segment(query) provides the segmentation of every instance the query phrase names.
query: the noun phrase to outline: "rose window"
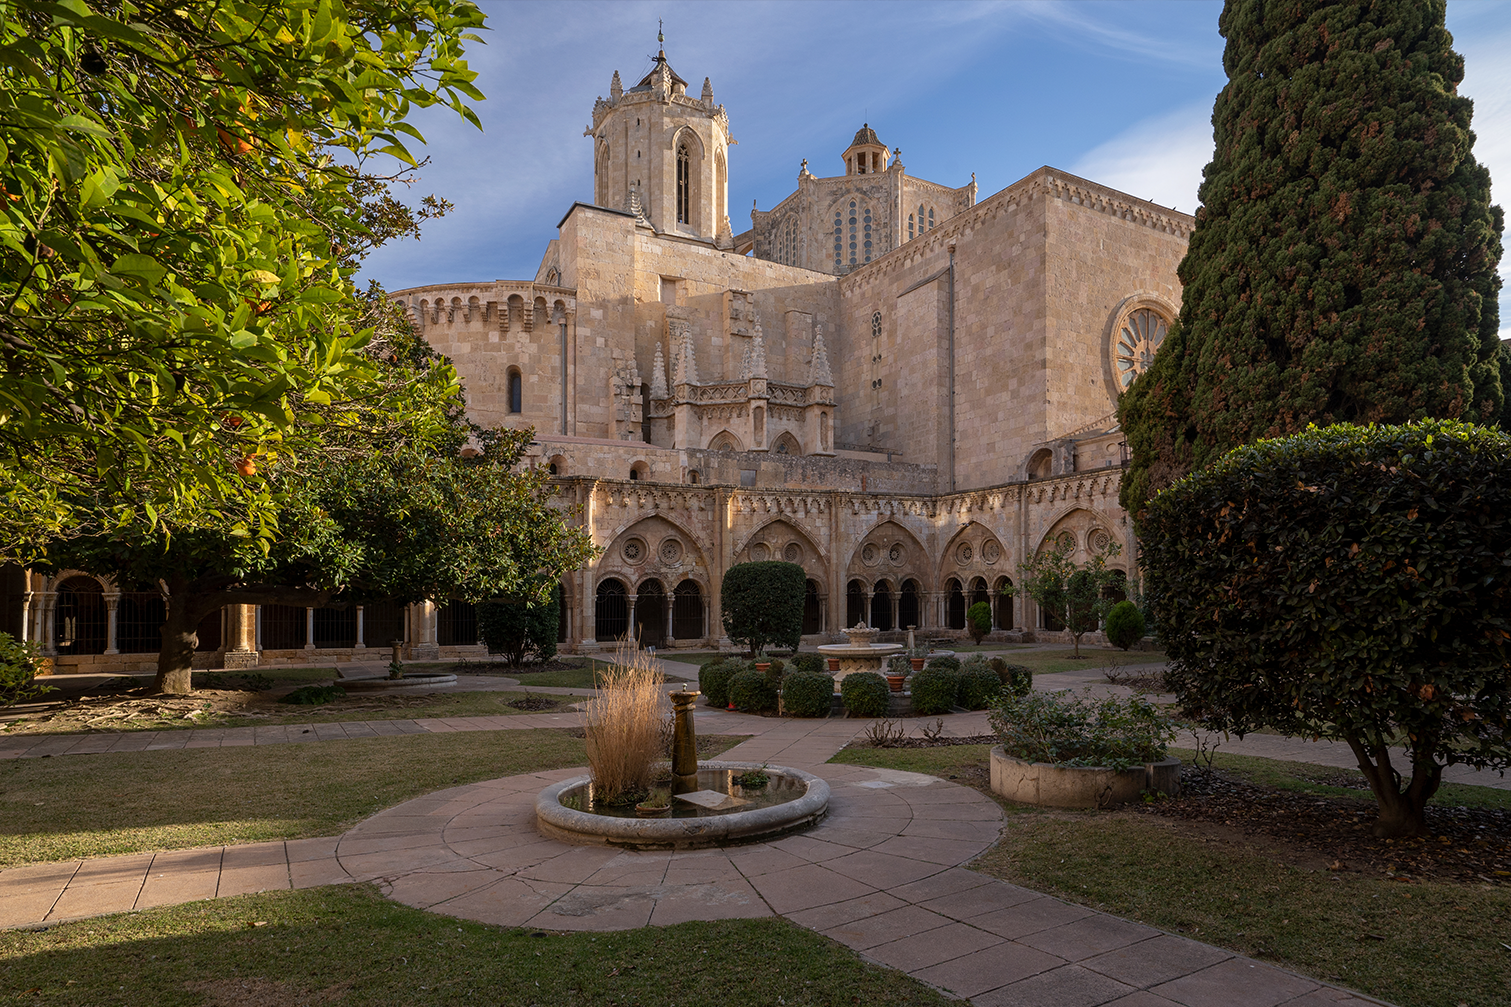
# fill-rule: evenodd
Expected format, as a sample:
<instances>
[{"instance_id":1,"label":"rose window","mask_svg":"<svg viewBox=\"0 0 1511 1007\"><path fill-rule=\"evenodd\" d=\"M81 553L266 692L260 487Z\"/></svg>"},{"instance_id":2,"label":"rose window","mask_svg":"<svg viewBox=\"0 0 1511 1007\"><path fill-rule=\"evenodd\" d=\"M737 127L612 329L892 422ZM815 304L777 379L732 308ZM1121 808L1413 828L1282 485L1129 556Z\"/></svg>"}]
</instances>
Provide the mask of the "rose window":
<instances>
[{"instance_id":1,"label":"rose window","mask_svg":"<svg viewBox=\"0 0 1511 1007\"><path fill-rule=\"evenodd\" d=\"M1150 367L1155 354L1168 332L1168 323L1158 314L1148 308L1141 308L1128 315L1119 326L1115 348L1115 366L1120 390L1125 390L1135 378Z\"/></svg>"}]
</instances>

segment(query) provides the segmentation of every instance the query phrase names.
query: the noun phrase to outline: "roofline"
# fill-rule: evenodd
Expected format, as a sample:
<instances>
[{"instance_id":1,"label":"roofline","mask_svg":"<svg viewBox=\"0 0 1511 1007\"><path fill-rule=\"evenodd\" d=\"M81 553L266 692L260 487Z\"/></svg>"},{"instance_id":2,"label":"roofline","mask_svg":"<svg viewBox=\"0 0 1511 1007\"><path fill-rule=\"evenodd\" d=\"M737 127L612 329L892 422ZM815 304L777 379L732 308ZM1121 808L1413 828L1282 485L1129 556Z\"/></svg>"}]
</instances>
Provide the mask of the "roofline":
<instances>
[{"instance_id":1,"label":"roofline","mask_svg":"<svg viewBox=\"0 0 1511 1007\"><path fill-rule=\"evenodd\" d=\"M577 201L574 201L556 226L559 230L573 213L579 208L603 212L626 217L635 218L634 214L629 212Z\"/></svg>"}]
</instances>

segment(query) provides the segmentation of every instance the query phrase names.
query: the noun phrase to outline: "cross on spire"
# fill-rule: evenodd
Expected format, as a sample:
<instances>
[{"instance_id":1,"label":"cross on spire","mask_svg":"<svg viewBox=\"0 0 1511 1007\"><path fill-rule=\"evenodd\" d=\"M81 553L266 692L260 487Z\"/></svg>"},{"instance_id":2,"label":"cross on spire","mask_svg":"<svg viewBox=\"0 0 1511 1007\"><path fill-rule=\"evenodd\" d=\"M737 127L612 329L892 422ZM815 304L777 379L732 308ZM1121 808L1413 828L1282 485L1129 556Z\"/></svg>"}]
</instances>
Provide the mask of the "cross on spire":
<instances>
[{"instance_id":1,"label":"cross on spire","mask_svg":"<svg viewBox=\"0 0 1511 1007\"><path fill-rule=\"evenodd\" d=\"M664 40L663 23L661 19L658 19L658 43L664 44Z\"/></svg>"}]
</instances>

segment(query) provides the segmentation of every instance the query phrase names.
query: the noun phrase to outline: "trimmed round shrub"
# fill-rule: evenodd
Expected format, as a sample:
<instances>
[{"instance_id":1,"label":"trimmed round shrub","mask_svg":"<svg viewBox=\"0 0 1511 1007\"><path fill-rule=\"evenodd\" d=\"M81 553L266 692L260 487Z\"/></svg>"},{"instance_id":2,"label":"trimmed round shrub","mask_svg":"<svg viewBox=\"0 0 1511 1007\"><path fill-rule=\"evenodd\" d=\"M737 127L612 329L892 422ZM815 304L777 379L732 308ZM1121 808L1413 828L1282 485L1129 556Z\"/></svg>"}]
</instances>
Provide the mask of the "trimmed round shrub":
<instances>
[{"instance_id":1,"label":"trimmed round shrub","mask_svg":"<svg viewBox=\"0 0 1511 1007\"><path fill-rule=\"evenodd\" d=\"M800 642L806 593L806 574L800 565L783 561L758 561L737 564L729 568L722 581L721 598L721 618L726 633L733 642L747 646L751 654L763 653L772 646L796 650Z\"/></svg>"},{"instance_id":2,"label":"trimmed round shrub","mask_svg":"<svg viewBox=\"0 0 1511 1007\"><path fill-rule=\"evenodd\" d=\"M797 671L784 676L781 687L782 708L786 715L798 717L825 717L830 712L834 687L833 680L827 675L813 671Z\"/></svg>"},{"instance_id":3,"label":"trimmed round shrub","mask_svg":"<svg viewBox=\"0 0 1511 1007\"><path fill-rule=\"evenodd\" d=\"M926 668L937 668L948 671L958 673L962 666L959 658L952 656L931 657L927 663Z\"/></svg>"},{"instance_id":4,"label":"trimmed round shrub","mask_svg":"<svg viewBox=\"0 0 1511 1007\"><path fill-rule=\"evenodd\" d=\"M841 695L845 708L852 717L877 718L885 716L888 711L890 699L890 689L885 679L875 672L854 672L841 679Z\"/></svg>"},{"instance_id":5,"label":"trimmed round shrub","mask_svg":"<svg viewBox=\"0 0 1511 1007\"><path fill-rule=\"evenodd\" d=\"M992 615L990 604L986 602L977 602L969 607L966 614L967 629L974 643L979 645L982 639L991 631Z\"/></svg>"},{"instance_id":6,"label":"trimmed round shrub","mask_svg":"<svg viewBox=\"0 0 1511 1007\"><path fill-rule=\"evenodd\" d=\"M936 660L914 675L911 684L912 702L915 712L924 715L942 714L948 712L956 705L960 675L957 670L948 666L947 661L955 661L950 658Z\"/></svg>"},{"instance_id":7,"label":"trimmed round shrub","mask_svg":"<svg viewBox=\"0 0 1511 1007\"><path fill-rule=\"evenodd\" d=\"M791 658L790 666L794 672L806 672L823 673L825 669L825 663L823 658L816 654L810 653L798 653Z\"/></svg>"},{"instance_id":8,"label":"trimmed round shrub","mask_svg":"<svg viewBox=\"0 0 1511 1007\"><path fill-rule=\"evenodd\" d=\"M699 687L709 706L722 708L727 706L729 701L729 683L733 673L730 662L721 658L717 658L701 666L698 678Z\"/></svg>"},{"instance_id":9,"label":"trimmed round shrub","mask_svg":"<svg viewBox=\"0 0 1511 1007\"><path fill-rule=\"evenodd\" d=\"M759 712L775 709L777 704L777 689L766 674L753 668L748 668L735 673L729 681L729 697L737 709L744 712Z\"/></svg>"},{"instance_id":10,"label":"trimmed round shrub","mask_svg":"<svg viewBox=\"0 0 1511 1007\"><path fill-rule=\"evenodd\" d=\"M1144 616L1136 604L1128 599L1115 604L1106 616L1105 631L1109 643L1126 651L1144 636L1146 629Z\"/></svg>"},{"instance_id":11,"label":"trimmed round shrub","mask_svg":"<svg viewBox=\"0 0 1511 1007\"><path fill-rule=\"evenodd\" d=\"M1016 696L1025 695L1032 687L1032 669L1022 665L1008 663L1004 658L993 657L988 664L997 675L1002 686Z\"/></svg>"},{"instance_id":12,"label":"trimmed round shrub","mask_svg":"<svg viewBox=\"0 0 1511 1007\"><path fill-rule=\"evenodd\" d=\"M957 692L957 704L969 710L985 710L995 699L1002 689L1002 682L985 657L981 655L975 655L965 661L959 674Z\"/></svg>"}]
</instances>

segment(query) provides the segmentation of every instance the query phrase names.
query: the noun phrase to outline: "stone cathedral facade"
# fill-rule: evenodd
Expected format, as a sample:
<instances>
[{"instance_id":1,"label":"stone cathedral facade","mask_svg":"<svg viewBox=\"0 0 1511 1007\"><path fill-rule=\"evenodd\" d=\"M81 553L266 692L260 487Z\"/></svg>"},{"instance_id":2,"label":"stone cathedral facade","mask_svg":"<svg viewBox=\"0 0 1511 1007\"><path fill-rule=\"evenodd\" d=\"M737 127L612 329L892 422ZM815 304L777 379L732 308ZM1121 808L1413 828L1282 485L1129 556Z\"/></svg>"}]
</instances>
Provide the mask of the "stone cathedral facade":
<instances>
[{"instance_id":1,"label":"stone cathedral facade","mask_svg":"<svg viewBox=\"0 0 1511 1007\"><path fill-rule=\"evenodd\" d=\"M1046 166L980 201L974 178L958 187L913 178L867 123L822 176L803 163L794 192L737 234L730 223L731 121L706 78L696 98L662 54L639 84L625 89L617 70L586 131L595 168L592 198L567 207L532 279L440 284L395 291L426 339L460 370L475 421L535 429L531 463L550 467L559 503L590 529L601 558L563 580L562 649L597 650L629 630L656 646L707 647L720 643L719 592L723 572L739 561L780 558L801 564L808 574L805 634L822 643L856 622L944 637L963 630L968 605L987 600L1003 634L1047 631L1028 599L1002 597L1023 557L1069 535L1081 559L1112 541L1122 546L1114 565L1131 571L1138 549L1117 499L1125 448L1114 415L1118 394L1148 363L1181 302L1177 273L1193 218ZM209 664L351 659L364 630L319 631L320 613L246 613L227 615ZM466 605L422 605L401 613L368 613L415 656L472 653ZM56 640L63 577L35 585L30 636Z\"/></svg>"}]
</instances>

